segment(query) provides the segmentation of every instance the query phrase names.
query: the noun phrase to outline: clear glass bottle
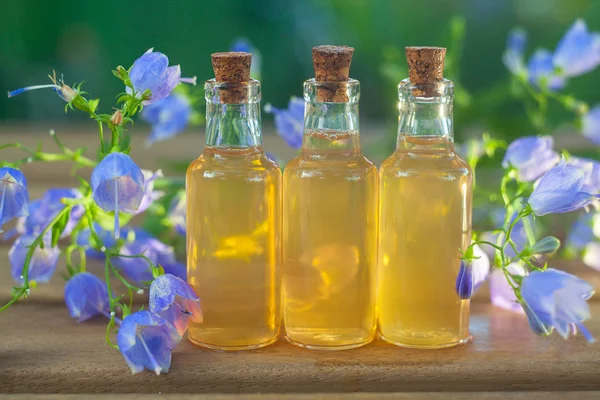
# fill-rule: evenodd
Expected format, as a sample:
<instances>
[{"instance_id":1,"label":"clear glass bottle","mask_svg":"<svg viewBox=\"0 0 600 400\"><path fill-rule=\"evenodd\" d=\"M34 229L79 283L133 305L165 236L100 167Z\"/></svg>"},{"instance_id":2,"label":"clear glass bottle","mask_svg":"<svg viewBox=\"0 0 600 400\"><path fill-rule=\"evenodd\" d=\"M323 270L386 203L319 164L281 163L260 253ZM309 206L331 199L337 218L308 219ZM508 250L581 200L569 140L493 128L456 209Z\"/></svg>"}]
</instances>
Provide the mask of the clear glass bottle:
<instances>
[{"instance_id":1,"label":"clear glass bottle","mask_svg":"<svg viewBox=\"0 0 600 400\"><path fill-rule=\"evenodd\" d=\"M314 349L342 349L358 347L372 341L376 331L375 298L376 279L378 174L375 165L364 157L360 149L358 117L359 82L351 79L342 83L320 83L311 78L304 83L305 113L303 145L299 155L287 164L284 172L283 299L285 334L288 341L299 346ZM319 98L319 91L343 94L344 102L326 102Z\"/></svg>"},{"instance_id":2,"label":"clear glass bottle","mask_svg":"<svg viewBox=\"0 0 600 400\"><path fill-rule=\"evenodd\" d=\"M399 84L399 125L396 151L380 167L380 205L378 311L380 336L386 341L400 346L420 348L442 348L464 343L468 338L469 301L460 299L456 292L455 284L460 264L460 252L470 244L471 235L472 173L468 165L454 152L452 111L453 95L453 83L445 79L430 85L414 84L408 78Z\"/></svg>"},{"instance_id":3,"label":"clear glass bottle","mask_svg":"<svg viewBox=\"0 0 600 400\"><path fill-rule=\"evenodd\" d=\"M186 179L187 203L187 237L188 281L200 296L203 313L203 323L189 322L188 337L195 344L221 350L239 350L263 347L277 340L281 323L280 273L281 257L280 237L281 231L281 185L282 175L278 165L265 156L262 148L260 110L260 83L255 80L234 84L217 82L213 79L205 84L207 108L206 143L203 154L188 167ZM239 95L244 92L243 101L233 104L223 102L225 95Z\"/></svg>"}]
</instances>

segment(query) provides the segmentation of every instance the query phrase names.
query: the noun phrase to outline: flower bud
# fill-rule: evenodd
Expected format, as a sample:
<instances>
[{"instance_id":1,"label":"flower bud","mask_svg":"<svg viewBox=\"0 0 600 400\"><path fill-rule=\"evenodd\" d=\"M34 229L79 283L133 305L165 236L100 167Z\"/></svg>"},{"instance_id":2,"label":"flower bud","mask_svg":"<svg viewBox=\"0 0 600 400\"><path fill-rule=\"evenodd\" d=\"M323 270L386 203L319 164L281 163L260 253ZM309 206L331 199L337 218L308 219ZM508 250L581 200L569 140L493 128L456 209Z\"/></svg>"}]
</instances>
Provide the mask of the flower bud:
<instances>
[{"instance_id":1,"label":"flower bud","mask_svg":"<svg viewBox=\"0 0 600 400\"><path fill-rule=\"evenodd\" d=\"M60 89L58 89L60 92L60 96L68 103L72 102L79 95L77 91L73 89L69 86L65 84L64 83Z\"/></svg>"},{"instance_id":2,"label":"flower bud","mask_svg":"<svg viewBox=\"0 0 600 400\"><path fill-rule=\"evenodd\" d=\"M542 239L533 245L529 250L530 254L547 254L554 253L560 246L560 240L553 236L549 236Z\"/></svg>"},{"instance_id":3,"label":"flower bud","mask_svg":"<svg viewBox=\"0 0 600 400\"><path fill-rule=\"evenodd\" d=\"M122 113L118 110L116 110L111 117L110 120L111 123L116 126L120 126L121 125L123 121L123 117Z\"/></svg>"},{"instance_id":4,"label":"flower bud","mask_svg":"<svg viewBox=\"0 0 600 400\"><path fill-rule=\"evenodd\" d=\"M461 260L459 272L456 281L456 291L461 299L469 299L473 293L474 285L472 266L470 263L463 260Z\"/></svg>"}]
</instances>

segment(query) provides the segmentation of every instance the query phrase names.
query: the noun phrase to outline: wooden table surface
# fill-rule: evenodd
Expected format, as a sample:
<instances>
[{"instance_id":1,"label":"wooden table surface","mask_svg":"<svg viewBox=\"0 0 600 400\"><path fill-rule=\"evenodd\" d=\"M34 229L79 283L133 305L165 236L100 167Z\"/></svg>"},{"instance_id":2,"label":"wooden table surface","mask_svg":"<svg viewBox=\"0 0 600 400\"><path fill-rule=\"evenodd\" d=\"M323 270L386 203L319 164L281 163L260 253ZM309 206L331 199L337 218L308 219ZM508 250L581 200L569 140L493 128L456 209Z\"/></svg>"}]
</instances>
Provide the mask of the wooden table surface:
<instances>
[{"instance_id":1,"label":"wooden table surface","mask_svg":"<svg viewBox=\"0 0 600 400\"><path fill-rule=\"evenodd\" d=\"M216 352L195 347L185 340L175 349L170 373L157 376L149 372L132 375L119 352L104 344L105 319L99 318L80 324L69 317L62 298L64 282L57 273L51 283L38 287L30 298L15 305L0 315L0 393L36 394L35 398L54 399L81 399L81 394L102 393L97 399L113 399L117 393L124 398L139 398L137 394L148 394L152 398L164 398L164 394L175 394L177 399L226 399L238 398L293 399L315 398L319 399L406 399L447 398L436 392L449 392L449 398L465 399L510 397L515 398L575 399L600 398L600 345L587 345L581 336L565 341L555 334L550 338L540 338L530 333L525 317L494 308L488 303L485 288L473 302L471 324L473 342L461 347L431 351L403 349L378 341L359 349L337 352L322 352L300 349L283 342L255 351L230 353ZM45 188L71 182L68 163L47 167L38 163L25 168L33 198L42 193ZM200 151L202 139L185 135L182 145L169 142L159 149L165 157L192 157ZM6 247L0 247L0 303L9 299L11 281ZM588 325L591 332L600 339L600 302L593 301L592 312L596 317ZM569 265L598 287L600 283L600 274L591 270ZM156 167L156 157L135 155L144 167ZM82 145L91 138L72 137L66 142ZM34 143L35 135L23 140ZM14 398L31 398L30 394ZM320 393L314 397L308 393ZM144 137L135 140L141 143Z\"/></svg>"}]
</instances>

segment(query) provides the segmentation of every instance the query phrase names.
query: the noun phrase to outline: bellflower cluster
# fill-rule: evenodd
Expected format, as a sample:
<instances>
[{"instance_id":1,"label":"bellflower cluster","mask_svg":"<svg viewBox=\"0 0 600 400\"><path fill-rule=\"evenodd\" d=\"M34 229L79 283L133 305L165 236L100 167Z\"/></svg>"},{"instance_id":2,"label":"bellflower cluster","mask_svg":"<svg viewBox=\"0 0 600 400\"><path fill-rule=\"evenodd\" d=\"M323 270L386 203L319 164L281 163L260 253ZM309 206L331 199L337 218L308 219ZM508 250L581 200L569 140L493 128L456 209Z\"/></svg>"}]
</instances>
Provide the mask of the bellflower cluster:
<instances>
[{"instance_id":1,"label":"bellflower cluster","mask_svg":"<svg viewBox=\"0 0 600 400\"><path fill-rule=\"evenodd\" d=\"M590 343L594 339L582 324L590 317L587 301L594 291L590 284L572 275L549 268L543 261L546 256L558 252L560 241L550 235L537 240L533 216L540 217L550 214L572 212L590 207L598 197L598 167L594 161L572 157L568 163L565 157L560 158L553 148L553 140L549 137L524 137L516 140L507 147L503 163L505 172L501 185L500 193L505 209L501 229L480 237L463 253L461 268L457 277L456 288L460 298L469 298L472 280L469 276L469 265L475 260L474 247L480 245L493 250L494 268L489 275L491 301L494 305L512 311L524 313L527 317L532 330L538 335L549 335L555 328L564 339L579 330ZM578 236L586 236L590 231L584 227L579 228ZM582 238L575 237L569 240L582 248Z\"/></svg>"},{"instance_id":2,"label":"bellflower cluster","mask_svg":"<svg viewBox=\"0 0 600 400\"><path fill-rule=\"evenodd\" d=\"M567 79L582 75L595 69L600 63L600 33L590 33L584 21L579 18L569 29L559 42L554 52L544 49L536 50L525 67L524 56L527 39L526 32L521 29L515 29L509 33L507 48L503 56L503 62L510 72L527 79L538 88L547 89L552 91L562 89L566 84Z\"/></svg>"},{"instance_id":3,"label":"bellflower cluster","mask_svg":"<svg viewBox=\"0 0 600 400\"><path fill-rule=\"evenodd\" d=\"M189 320L200 323L202 319L202 313L198 297L194 291L184 280L169 274L157 276L150 287L149 302L149 311L139 311L125 317L118 333L118 346L126 361L133 373L141 372L145 368L153 371L158 375L162 372L168 372L171 360L171 352L180 341L188 326Z\"/></svg>"},{"instance_id":4,"label":"bellflower cluster","mask_svg":"<svg viewBox=\"0 0 600 400\"><path fill-rule=\"evenodd\" d=\"M265 112L274 114L277 133L284 139L288 146L294 149L300 149L302 145L302 141L304 125L304 116L305 104L303 99L296 97L292 97L289 102L287 109L278 109L269 104L265 105Z\"/></svg>"},{"instance_id":5,"label":"bellflower cluster","mask_svg":"<svg viewBox=\"0 0 600 400\"><path fill-rule=\"evenodd\" d=\"M172 198L173 193L165 193L158 188L177 191L182 187L179 181L165 178L160 170L155 172L141 169L131 157L126 128L140 112L152 125L151 142L173 136L184 128L190 119L191 109L187 90L180 88L178 94L172 91L181 82L195 84L195 78L181 78L180 66L170 66L167 56L150 49L127 69L119 65L112 73L124 84L125 92L117 96L117 106L109 115L98 112L99 100L92 98L77 85L67 85L53 73L50 77L52 84L31 86L9 92L10 97L41 88L53 88L66 103L65 110L82 110L98 125L99 149L97 159L86 158L83 148L73 149L66 146L52 130L50 134L60 151L56 153L44 152L40 147L33 149L18 142L0 146L0 150L11 148L25 152L26 157L14 163L0 165L0 232L3 224L17 218L16 225L7 236L19 235L8 253L12 275L19 286L14 288L13 297L0 311L31 293L36 284L50 280L62 254L66 265L65 303L71 316L81 323L97 315L107 316L106 342L119 349L135 373L146 367L158 373L168 371L172 349L180 340L190 320L202 322L202 314L198 297L186 282L185 266L176 261L173 249L143 230L131 228L128 224L135 214L158 215L163 206L150 207L164 195ZM80 168L91 168L91 179L87 182L84 176L77 176L81 185L73 188L51 188L40 198L30 202L25 177L18 168L22 163L72 161L74 176ZM132 312L133 296L143 293L146 286L150 286L151 311ZM86 262L88 258L104 261L104 281L87 271ZM117 327L117 345L113 344L113 335ZM111 133L105 137L105 129Z\"/></svg>"},{"instance_id":6,"label":"bellflower cluster","mask_svg":"<svg viewBox=\"0 0 600 400\"><path fill-rule=\"evenodd\" d=\"M544 49L536 50L525 66L524 55L527 39L525 31L521 29L515 29L509 33L507 47L503 56L503 62L507 68L537 104L537 110L528 109L527 114L533 124L542 134L549 131L547 124L548 116L548 101L555 101L569 111L574 113L580 121L581 131L583 135L596 144L600 144L600 105L591 109L587 104L571 95L559 93L566 87L569 79L585 74L597 68L600 63L600 32L590 32L583 20L577 19L558 43L554 52Z\"/></svg>"}]
</instances>

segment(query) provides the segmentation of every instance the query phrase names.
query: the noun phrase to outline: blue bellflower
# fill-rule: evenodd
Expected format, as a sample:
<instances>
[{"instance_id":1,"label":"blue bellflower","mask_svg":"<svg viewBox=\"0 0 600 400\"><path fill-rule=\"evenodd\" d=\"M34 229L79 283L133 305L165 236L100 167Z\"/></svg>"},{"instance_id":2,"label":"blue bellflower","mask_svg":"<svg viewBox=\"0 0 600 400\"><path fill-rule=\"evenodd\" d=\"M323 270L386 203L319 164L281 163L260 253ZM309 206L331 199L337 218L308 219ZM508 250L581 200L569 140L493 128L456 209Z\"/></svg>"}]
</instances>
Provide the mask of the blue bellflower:
<instances>
[{"instance_id":1,"label":"blue bellflower","mask_svg":"<svg viewBox=\"0 0 600 400\"><path fill-rule=\"evenodd\" d=\"M503 168L514 167L517 171L519 180L524 181L533 181L541 176L549 170L559 162L560 157L553 149L553 138L550 136L543 136L539 137L533 136L516 139L508 147L502 163Z\"/></svg>"},{"instance_id":2,"label":"blue bellflower","mask_svg":"<svg viewBox=\"0 0 600 400\"><path fill-rule=\"evenodd\" d=\"M487 255L480 246L476 245L473 248L474 259L469 262L462 260L460 266L456 281L456 291L461 299L469 299L479 288L487 278L490 271L490 261Z\"/></svg>"},{"instance_id":3,"label":"blue bellflower","mask_svg":"<svg viewBox=\"0 0 600 400\"><path fill-rule=\"evenodd\" d=\"M146 143L150 145L157 141L165 140L175 136L183 131L188 125L192 112L191 105L185 96L173 93L167 97L151 104L144 108L141 114L141 118L152 125L151 133Z\"/></svg>"},{"instance_id":4,"label":"blue bellflower","mask_svg":"<svg viewBox=\"0 0 600 400\"><path fill-rule=\"evenodd\" d=\"M201 323L203 319L199 299L192 287L183 280L170 274L166 274L158 277L153 281L150 287L149 298L149 307L150 311L167 320L177 331L179 335L183 336L188 327L188 323L190 318L197 323Z\"/></svg>"},{"instance_id":5,"label":"blue bellflower","mask_svg":"<svg viewBox=\"0 0 600 400\"><path fill-rule=\"evenodd\" d=\"M507 281L506 276L500 268L494 268L489 276L489 287L491 303L495 306L506 310L518 313L524 313L523 309L521 305L518 301L514 291ZM511 263L506 267L509 273L516 276L524 276L528 273L520 263Z\"/></svg>"},{"instance_id":6,"label":"blue bellflower","mask_svg":"<svg viewBox=\"0 0 600 400\"><path fill-rule=\"evenodd\" d=\"M581 75L591 71L597 67L600 63L600 33L590 33L584 21L579 18L571 27L560 41L553 56L553 64L559 70L561 74L567 77L572 77Z\"/></svg>"},{"instance_id":7,"label":"blue bellflower","mask_svg":"<svg viewBox=\"0 0 600 400\"><path fill-rule=\"evenodd\" d=\"M182 339L173 326L167 321L149 311L140 311L129 315L124 319L119 329L117 336L118 347L124 358L134 374L142 371L146 368L154 372L158 375L162 372L168 372L171 361L171 352Z\"/></svg>"},{"instance_id":8,"label":"blue bellflower","mask_svg":"<svg viewBox=\"0 0 600 400\"><path fill-rule=\"evenodd\" d=\"M1 167L0 172L0 232L3 232L2 225L16 217L23 217L28 215L28 207L29 197L26 179L22 172L16 169L8 167Z\"/></svg>"},{"instance_id":9,"label":"blue bellflower","mask_svg":"<svg viewBox=\"0 0 600 400\"><path fill-rule=\"evenodd\" d=\"M173 248L161 242L144 231L135 229L135 240L124 244L120 252L121 255L131 256L143 254L155 265L161 265L168 273L171 268L177 269L176 261ZM124 272L130 279L138 284L144 284L153 280L152 269L148 262L144 258L116 257L113 260L113 264Z\"/></svg>"},{"instance_id":10,"label":"blue bellflower","mask_svg":"<svg viewBox=\"0 0 600 400\"><path fill-rule=\"evenodd\" d=\"M503 55L502 60L505 65L510 72L515 75L527 75L527 70L524 64L524 53L527 41L527 34L522 28L514 28L509 33L507 43L507 47Z\"/></svg>"},{"instance_id":11,"label":"blue bellflower","mask_svg":"<svg viewBox=\"0 0 600 400\"><path fill-rule=\"evenodd\" d=\"M119 217L119 211L130 212L135 212L139 207L145 194L144 180L144 176L141 170L133 161L129 156L122 153L111 153L104 158L94 169L92 173L91 180L93 199L102 210L109 212L114 210L115 218L115 238L119 238L120 234Z\"/></svg>"},{"instance_id":12,"label":"blue bellflower","mask_svg":"<svg viewBox=\"0 0 600 400\"><path fill-rule=\"evenodd\" d=\"M104 260L104 253L91 247L92 236L89 226L78 233L76 240L77 245L85 248L86 254L89 257L97 259ZM105 229L98 223L94 221L94 230L97 235L106 249L112 249L116 247L117 243L113 233Z\"/></svg>"},{"instance_id":13,"label":"blue bellflower","mask_svg":"<svg viewBox=\"0 0 600 400\"><path fill-rule=\"evenodd\" d=\"M289 146L294 149L298 149L302 147L302 142L304 123L304 113L305 105L304 100L293 96L289 101L287 109L278 109L268 104L264 107L267 113L273 113L275 116L275 123L278 134L282 137Z\"/></svg>"},{"instance_id":14,"label":"blue bellflower","mask_svg":"<svg viewBox=\"0 0 600 400\"><path fill-rule=\"evenodd\" d=\"M144 193L141 202L137 209L129 209L126 207L122 210L130 214L136 215L141 213L147 210L153 202L161 198L164 194L164 192L154 190L154 184L156 179L164 177L163 176L162 170L158 170L155 172L148 170L142 170L144 178Z\"/></svg>"},{"instance_id":15,"label":"blue bellflower","mask_svg":"<svg viewBox=\"0 0 600 400\"><path fill-rule=\"evenodd\" d=\"M248 39L244 38L238 38L232 43L230 50L232 52L246 52L252 54L252 61L251 65L250 74L251 78L258 80L260 80L261 76L261 72L262 56L260 52Z\"/></svg>"},{"instance_id":16,"label":"blue bellflower","mask_svg":"<svg viewBox=\"0 0 600 400\"><path fill-rule=\"evenodd\" d=\"M560 335L566 339L576 332L578 328L590 343L595 340L582 323L590 318L590 312L587 300L594 294L594 288L587 282L568 273L553 269L548 269L544 271L534 271L523 279L521 286L521 294L524 301L523 306L531 327L536 334L547 335L555 328Z\"/></svg>"},{"instance_id":17,"label":"blue bellflower","mask_svg":"<svg viewBox=\"0 0 600 400\"><path fill-rule=\"evenodd\" d=\"M566 247L572 251L579 252L585 249L587 245L595 239L592 222L593 222L593 215L588 213L581 213L571 227L566 242Z\"/></svg>"},{"instance_id":18,"label":"blue bellflower","mask_svg":"<svg viewBox=\"0 0 600 400\"><path fill-rule=\"evenodd\" d=\"M557 74L557 71L553 63L553 54L549 51L545 49L538 49L531 57L527 65L529 79L530 83L539 88L547 88L550 90L554 91L562 89L567 84L564 76Z\"/></svg>"},{"instance_id":19,"label":"blue bellflower","mask_svg":"<svg viewBox=\"0 0 600 400\"><path fill-rule=\"evenodd\" d=\"M168 215L168 220L170 224L179 235L186 236L186 196L184 191L181 191L174 197L171 203Z\"/></svg>"},{"instance_id":20,"label":"blue bellflower","mask_svg":"<svg viewBox=\"0 0 600 400\"><path fill-rule=\"evenodd\" d=\"M49 281L53 274L56 268L60 254L59 246L51 247L50 236L44 237L44 248L36 248L33 253L29 266L28 273L29 280L44 283ZM20 237L15 241L8 254L9 259L11 266L11 271L13 279L18 282L23 282L23 271L27 255L30 247L36 238L35 236L27 235Z\"/></svg>"},{"instance_id":21,"label":"blue bellflower","mask_svg":"<svg viewBox=\"0 0 600 400\"><path fill-rule=\"evenodd\" d=\"M582 118L582 134L588 139L596 145L600 145L600 106L595 106L584 116Z\"/></svg>"},{"instance_id":22,"label":"blue bellflower","mask_svg":"<svg viewBox=\"0 0 600 400\"><path fill-rule=\"evenodd\" d=\"M152 48L138 58L134 63L129 72L129 77L133 86L135 95L140 96L147 90L151 90L151 98L144 101L144 105L151 104L167 97L175 87L182 81L196 85L196 78L181 78L181 73L179 65L168 67L169 61L167 56L159 52L154 52ZM126 88L127 93L132 94L131 88Z\"/></svg>"},{"instance_id":23,"label":"blue bellflower","mask_svg":"<svg viewBox=\"0 0 600 400\"><path fill-rule=\"evenodd\" d=\"M568 161L568 164L574 166L583 170L584 174L584 185L583 190L592 193L596 193L600 192L600 163L594 160L590 159L571 156Z\"/></svg>"},{"instance_id":24,"label":"blue bellflower","mask_svg":"<svg viewBox=\"0 0 600 400\"><path fill-rule=\"evenodd\" d=\"M58 213L66 206L60 201L64 198L69 199L76 199L84 197L77 189L67 188L51 188L43 195L39 209L30 214L35 216L35 219L29 223L39 226L40 216L46 220L41 221L41 229L45 228L50 221L55 218ZM85 210L84 205L76 205L71 210L69 214L69 219L61 237L62 238L69 236L76 225L84 214Z\"/></svg>"},{"instance_id":25,"label":"blue bellflower","mask_svg":"<svg viewBox=\"0 0 600 400\"><path fill-rule=\"evenodd\" d=\"M579 168L567 164L564 157L559 165L555 166L542 177L529 198L528 203L531 210L536 216L541 216L553 213L562 213L574 211L583 208L600 196L583 191L585 180L585 176L584 171Z\"/></svg>"},{"instance_id":26,"label":"blue bellflower","mask_svg":"<svg viewBox=\"0 0 600 400\"><path fill-rule=\"evenodd\" d=\"M75 275L69 280L65 286L64 293L65 302L72 317L77 319L80 323L94 316L102 314L108 316L109 310L109 300L107 287L105 283L94 275L87 272L83 272Z\"/></svg>"}]
</instances>

